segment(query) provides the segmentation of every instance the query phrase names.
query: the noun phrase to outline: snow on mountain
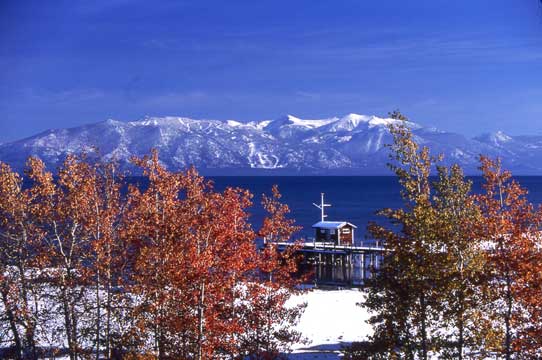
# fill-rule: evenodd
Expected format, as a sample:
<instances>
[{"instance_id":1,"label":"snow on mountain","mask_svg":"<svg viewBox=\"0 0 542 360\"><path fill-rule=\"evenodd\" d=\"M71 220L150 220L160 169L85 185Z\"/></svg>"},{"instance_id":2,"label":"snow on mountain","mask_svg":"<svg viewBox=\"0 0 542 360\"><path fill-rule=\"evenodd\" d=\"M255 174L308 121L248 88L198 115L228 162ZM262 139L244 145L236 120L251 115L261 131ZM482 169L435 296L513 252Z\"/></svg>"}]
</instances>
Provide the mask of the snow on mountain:
<instances>
[{"instance_id":1,"label":"snow on mountain","mask_svg":"<svg viewBox=\"0 0 542 360\"><path fill-rule=\"evenodd\" d=\"M289 139L298 137L302 137L310 132L311 133L315 133L320 127L339 120L336 118L310 120L306 120L295 117L291 115L286 115L270 122L262 129L276 137L284 139Z\"/></svg>"},{"instance_id":2,"label":"snow on mountain","mask_svg":"<svg viewBox=\"0 0 542 360\"><path fill-rule=\"evenodd\" d=\"M483 134L477 137L478 140L482 142L489 143L491 144L499 147L506 143L511 141L512 139L513 138L500 131L496 131L498 132Z\"/></svg>"},{"instance_id":3,"label":"snow on mountain","mask_svg":"<svg viewBox=\"0 0 542 360\"><path fill-rule=\"evenodd\" d=\"M336 121L329 123L326 130L333 132L346 131L351 131L358 127L362 123L368 123L371 117L363 115L353 114L349 114L341 118Z\"/></svg>"},{"instance_id":4,"label":"snow on mountain","mask_svg":"<svg viewBox=\"0 0 542 360\"><path fill-rule=\"evenodd\" d=\"M28 156L39 156L51 167L59 165L68 153L92 152L95 147L105 159L116 158L126 169L131 166L129 160L133 155L142 156L154 148L159 149L161 161L170 169L181 169L193 164L206 174L252 174L256 173L289 174L324 174L328 175L347 174L390 174L385 165L388 160L388 151L384 145L392 142L387 126L399 120L354 114L344 116L308 120L289 115L270 120L248 122L192 119L184 117L148 117L138 121L125 122L110 120L68 129L49 130L26 139L0 145L0 160L8 163L18 170L22 169ZM462 135L424 127L410 121L408 125L419 143L430 147L433 153L443 153L447 162L458 162L470 173L477 173L478 155L501 156L504 160L505 166L519 173L532 174L542 174L542 136L509 136L501 132L487 134L471 139Z\"/></svg>"}]
</instances>

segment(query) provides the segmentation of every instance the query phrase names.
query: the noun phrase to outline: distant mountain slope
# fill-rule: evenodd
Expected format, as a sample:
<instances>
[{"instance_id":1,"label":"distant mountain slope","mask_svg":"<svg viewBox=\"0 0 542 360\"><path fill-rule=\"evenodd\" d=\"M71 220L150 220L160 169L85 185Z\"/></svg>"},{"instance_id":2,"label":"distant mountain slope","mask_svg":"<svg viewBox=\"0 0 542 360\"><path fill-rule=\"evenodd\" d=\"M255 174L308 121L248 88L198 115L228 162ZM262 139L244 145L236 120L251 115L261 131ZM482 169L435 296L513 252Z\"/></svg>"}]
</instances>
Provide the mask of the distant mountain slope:
<instances>
[{"instance_id":1,"label":"distant mountain slope","mask_svg":"<svg viewBox=\"0 0 542 360\"><path fill-rule=\"evenodd\" d=\"M68 153L77 153L98 148L104 158L117 158L126 169L130 167L129 159L133 155L141 156L149 153L150 148L157 148L160 152L160 158L169 169L181 169L193 164L205 174L310 174L333 175L346 174L365 175L390 174L386 167L388 151L384 146L392 141L387 126L397 120L355 114L349 114L343 117L307 120L288 115L269 121L244 123L236 121L201 120L179 117L147 118L141 121L125 122L110 120L69 129L49 130L26 139L0 145L0 160L8 163L18 170L23 168L25 160L31 155L40 157L51 167L57 166ZM500 132L484 135L471 139L462 135L423 127L415 123L409 123L418 141L430 147L433 153L443 153L447 163L456 162L462 165L468 173L477 173L478 159L479 154L502 157L506 166L518 174L542 174L542 136L509 136Z\"/></svg>"}]
</instances>

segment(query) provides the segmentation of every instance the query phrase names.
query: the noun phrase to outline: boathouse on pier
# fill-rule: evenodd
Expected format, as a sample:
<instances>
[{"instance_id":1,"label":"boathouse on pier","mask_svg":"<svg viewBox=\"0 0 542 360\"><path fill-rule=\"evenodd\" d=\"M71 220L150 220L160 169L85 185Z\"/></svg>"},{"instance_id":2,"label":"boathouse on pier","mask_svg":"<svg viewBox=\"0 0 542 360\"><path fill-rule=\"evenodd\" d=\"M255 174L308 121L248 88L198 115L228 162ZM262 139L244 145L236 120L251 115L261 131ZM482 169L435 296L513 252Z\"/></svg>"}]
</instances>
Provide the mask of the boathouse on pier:
<instances>
[{"instance_id":1,"label":"boathouse on pier","mask_svg":"<svg viewBox=\"0 0 542 360\"><path fill-rule=\"evenodd\" d=\"M315 229L315 242L331 242L336 245L343 245L341 246L353 245L354 241L354 231L357 227L349 222L343 221L321 221L316 223L311 227Z\"/></svg>"},{"instance_id":2,"label":"boathouse on pier","mask_svg":"<svg viewBox=\"0 0 542 360\"><path fill-rule=\"evenodd\" d=\"M372 278L380 267L385 255L386 249L380 246L364 246L363 243L355 244L354 230L358 227L346 221L326 221L325 207L332 206L324 202L324 194L321 193L321 204L312 204L321 210L321 220L311 226L315 231L315 237L309 241L298 241L274 242L280 252L292 247L296 247L296 252L302 254L302 262L306 265L317 266L315 274L317 281L330 284L345 283L354 286L364 286L366 280ZM326 279L327 274L328 270L332 272L331 279Z\"/></svg>"},{"instance_id":3,"label":"boathouse on pier","mask_svg":"<svg viewBox=\"0 0 542 360\"><path fill-rule=\"evenodd\" d=\"M321 204L312 204L316 207L321 210L321 220L313 225L312 226L315 230L315 242L328 243L332 243L333 245L346 246L350 246L354 245L354 231L357 227L349 222L343 221L326 221L325 207L331 206L330 204L326 204L324 200L324 193L321 193Z\"/></svg>"}]
</instances>

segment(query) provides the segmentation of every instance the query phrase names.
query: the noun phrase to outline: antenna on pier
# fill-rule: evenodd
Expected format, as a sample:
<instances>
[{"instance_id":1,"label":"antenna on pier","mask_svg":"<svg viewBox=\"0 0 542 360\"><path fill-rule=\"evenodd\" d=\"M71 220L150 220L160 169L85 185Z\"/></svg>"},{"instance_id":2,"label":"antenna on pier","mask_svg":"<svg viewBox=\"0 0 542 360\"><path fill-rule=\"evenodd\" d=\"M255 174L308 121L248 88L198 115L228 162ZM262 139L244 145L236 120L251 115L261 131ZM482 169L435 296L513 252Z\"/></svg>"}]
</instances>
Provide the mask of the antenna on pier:
<instances>
[{"instance_id":1,"label":"antenna on pier","mask_svg":"<svg viewBox=\"0 0 542 360\"><path fill-rule=\"evenodd\" d=\"M327 216L326 214L325 216L325 207L329 207L332 205L330 204L325 204L324 199L324 193L321 193L321 204L319 205L313 203L313 205L321 210L321 221L324 221Z\"/></svg>"}]
</instances>

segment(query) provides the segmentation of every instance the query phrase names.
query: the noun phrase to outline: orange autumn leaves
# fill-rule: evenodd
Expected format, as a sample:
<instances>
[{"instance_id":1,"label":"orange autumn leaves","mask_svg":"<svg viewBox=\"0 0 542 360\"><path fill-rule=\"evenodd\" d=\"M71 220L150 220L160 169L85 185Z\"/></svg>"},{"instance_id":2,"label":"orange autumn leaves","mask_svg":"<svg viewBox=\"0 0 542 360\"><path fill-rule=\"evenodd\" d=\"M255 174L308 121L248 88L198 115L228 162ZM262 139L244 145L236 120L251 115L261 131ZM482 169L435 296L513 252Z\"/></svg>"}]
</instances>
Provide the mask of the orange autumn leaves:
<instances>
[{"instance_id":1,"label":"orange autumn leaves","mask_svg":"<svg viewBox=\"0 0 542 360\"><path fill-rule=\"evenodd\" d=\"M542 238L540 233L542 222L542 210L533 206L526 198L528 191L512 178L510 172L502 169L501 161L495 161L481 156L481 168L484 178L483 193L475 197L481 211L481 217L478 229L478 236L486 240L489 247L487 254L487 270L489 274L488 281L483 287L490 301L501 304L494 312L493 320L505 325L499 341L493 341L504 358L509 359L519 356L541 356L540 351L542 347L542 324L540 316L542 309L541 275L542 269Z\"/></svg>"},{"instance_id":2,"label":"orange autumn leaves","mask_svg":"<svg viewBox=\"0 0 542 360\"><path fill-rule=\"evenodd\" d=\"M160 165L157 152L150 156L133 160L148 180L148 186L127 186L113 163L94 163L83 157L69 156L54 178L38 159L29 159L27 174L29 185L23 189L22 178L2 163L0 171L0 192L3 196L0 211L3 274L14 274L1 279L4 309L12 315L8 323L18 359L38 354L37 345L43 341L42 335L36 333L35 328L55 323L55 330L72 360L91 354L96 358L214 359L219 357L238 358L249 356L260 358L276 356L300 336L291 328L300 314L300 309L284 307L299 281L291 276L298 270L292 253L281 254L271 246L260 252L256 246L257 234L250 224L247 208L252 205L252 195L246 190L231 187L220 193L193 169L178 173L170 172ZM260 236L278 234L286 240L297 229L287 217L288 208L278 202L279 194L274 191L274 196L263 201L269 214L261 231ZM27 295L14 294L12 287ZM56 316L57 322L51 322L51 316Z\"/></svg>"}]
</instances>

